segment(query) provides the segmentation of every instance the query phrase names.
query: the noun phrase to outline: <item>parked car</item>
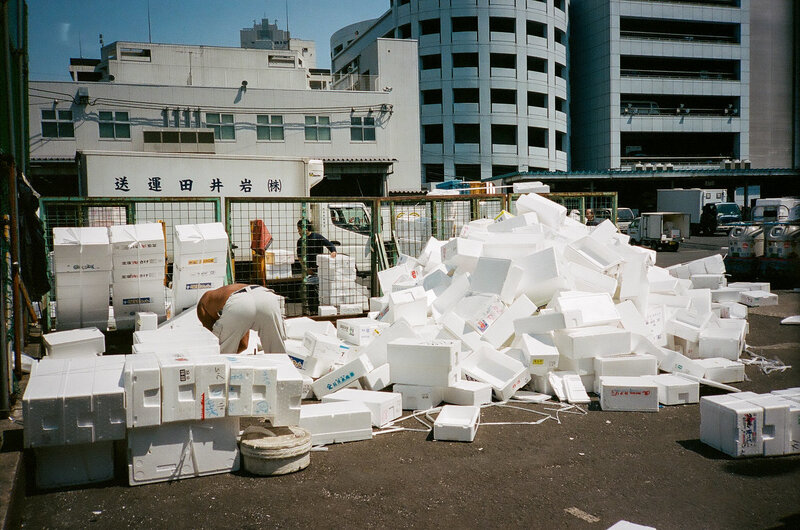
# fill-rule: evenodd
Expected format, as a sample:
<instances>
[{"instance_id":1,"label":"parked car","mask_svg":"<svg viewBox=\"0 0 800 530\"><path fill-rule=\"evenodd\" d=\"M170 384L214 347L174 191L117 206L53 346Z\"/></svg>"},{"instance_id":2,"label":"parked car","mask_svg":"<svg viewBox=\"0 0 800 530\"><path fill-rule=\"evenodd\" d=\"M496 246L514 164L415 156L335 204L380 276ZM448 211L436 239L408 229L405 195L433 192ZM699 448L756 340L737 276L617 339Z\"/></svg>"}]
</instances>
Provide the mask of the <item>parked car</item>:
<instances>
[{"instance_id":1,"label":"parked car","mask_svg":"<svg viewBox=\"0 0 800 530\"><path fill-rule=\"evenodd\" d=\"M617 222L616 224L621 233L627 234L629 225L634 219L634 213L630 208L618 207L617 210ZM601 219L611 219L614 211L610 208L600 208L595 211L596 218Z\"/></svg>"},{"instance_id":2,"label":"parked car","mask_svg":"<svg viewBox=\"0 0 800 530\"><path fill-rule=\"evenodd\" d=\"M717 226L720 228L728 228L733 223L737 223L742 221L742 213L737 203L731 202L722 202L716 204L717 218Z\"/></svg>"}]
</instances>

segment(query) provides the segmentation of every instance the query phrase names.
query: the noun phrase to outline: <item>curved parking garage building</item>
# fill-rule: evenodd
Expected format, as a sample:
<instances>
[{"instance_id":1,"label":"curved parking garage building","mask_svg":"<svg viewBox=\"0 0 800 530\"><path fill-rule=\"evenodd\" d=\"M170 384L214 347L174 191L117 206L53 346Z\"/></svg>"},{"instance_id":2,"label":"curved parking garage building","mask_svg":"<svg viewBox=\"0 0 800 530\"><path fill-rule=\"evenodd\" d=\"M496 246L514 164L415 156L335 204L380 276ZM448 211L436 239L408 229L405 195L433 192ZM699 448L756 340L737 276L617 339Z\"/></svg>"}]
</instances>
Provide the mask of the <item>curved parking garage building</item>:
<instances>
[{"instance_id":1,"label":"curved parking garage building","mask_svg":"<svg viewBox=\"0 0 800 530\"><path fill-rule=\"evenodd\" d=\"M336 32L330 39L334 82L356 87L369 85L371 81L368 45L381 38L414 39L418 41L423 183L455 178L477 180L512 172L568 169L568 45L567 41L569 0L391 0L389 10L379 18L350 25ZM393 87L376 87L387 91Z\"/></svg>"}]
</instances>

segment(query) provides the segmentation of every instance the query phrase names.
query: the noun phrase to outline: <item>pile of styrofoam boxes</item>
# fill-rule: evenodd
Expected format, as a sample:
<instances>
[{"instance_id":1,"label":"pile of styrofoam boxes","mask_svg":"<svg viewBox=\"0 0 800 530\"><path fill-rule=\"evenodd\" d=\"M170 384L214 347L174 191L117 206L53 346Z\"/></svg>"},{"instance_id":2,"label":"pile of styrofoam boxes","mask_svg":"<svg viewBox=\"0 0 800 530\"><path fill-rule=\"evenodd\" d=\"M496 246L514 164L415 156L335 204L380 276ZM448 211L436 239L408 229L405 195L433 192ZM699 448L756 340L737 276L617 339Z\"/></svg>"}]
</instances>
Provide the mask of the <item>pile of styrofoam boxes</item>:
<instances>
[{"instance_id":1,"label":"pile of styrofoam boxes","mask_svg":"<svg viewBox=\"0 0 800 530\"><path fill-rule=\"evenodd\" d=\"M105 336L101 331L94 327L61 331L44 334L41 338L45 348L45 355L50 358L64 359L77 357L100 356L105 352Z\"/></svg>"},{"instance_id":2,"label":"pile of styrofoam boxes","mask_svg":"<svg viewBox=\"0 0 800 530\"><path fill-rule=\"evenodd\" d=\"M116 329L131 329L135 327L136 313L143 312L154 313L157 319L163 321L166 317L166 291L164 282L165 276L166 254L163 227L158 223L113 226L109 228L113 262L113 273L112 296Z\"/></svg>"},{"instance_id":3,"label":"pile of styrofoam boxes","mask_svg":"<svg viewBox=\"0 0 800 530\"><path fill-rule=\"evenodd\" d=\"M174 252L173 277L172 281L174 312L178 313L184 309L197 303L205 292L221 287L225 281L227 273L227 258L229 249L228 236L222 223L206 223L204 224L178 225L174 226L173 248Z\"/></svg>"},{"instance_id":4,"label":"pile of styrofoam boxes","mask_svg":"<svg viewBox=\"0 0 800 530\"><path fill-rule=\"evenodd\" d=\"M266 279L277 279L288 278L292 276L292 270L291 266L294 261L294 255L291 251L280 249L265 252L265 275Z\"/></svg>"},{"instance_id":5,"label":"pile of styrofoam boxes","mask_svg":"<svg viewBox=\"0 0 800 530\"><path fill-rule=\"evenodd\" d=\"M371 299L369 319L339 319L337 335L332 325L297 319L287 321L287 351L302 373L316 382L311 387L327 395L347 386L375 392L391 386L401 395L403 409L428 409L444 401L457 406L477 406L491 399L507 400L524 387L575 403L589 402L588 392L597 392L605 410L658 411L660 406L699 402L699 382L728 383L744 380L744 365L738 361L747 331L746 314L739 305L718 301L716 293L725 287L722 257L714 256L669 269L656 267L654 251L632 246L610 221L591 228L569 219L563 207L535 194L523 195L516 203L516 213L469 222L457 237L444 242L431 238L417 259L405 257L399 264L378 274L384 297ZM341 435L349 439L356 431L354 419ZM459 424L471 415L458 413L450 424Z\"/></svg>"},{"instance_id":6,"label":"pile of styrofoam boxes","mask_svg":"<svg viewBox=\"0 0 800 530\"><path fill-rule=\"evenodd\" d=\"M112 257L107 228L95 227L84 227L61 228L57 227L53 229L53 270L55 283L57 321L58 329L69 329L94 326L102 330L107 329L109 317L109 286L111 282Z\"/></svg>"},{"instance_id":7,"label":"pile of styrofoam boxes","mask_svg":"<svg viewBox=\"0 0 800 530\"><path fill-rule=\"evenodd\" d=\"M743 392L703 397L700 402L701 423L700 428L700 438L704 443L734 457L788 455L800 453L800 388L792 388L784 390L777 390L767 394L756 394L752 392Z\"/></svg>"},{"instance_id":8,"label":"pile of styrofoam boxes","mask_svg":"<svg viewBox=\"0 0 800 530\"><path fill-rule=\"evenodd\" d=\"M240 417L256 417L268 420L275 426L300 424L300 405L304 384L303 378L287 355L220 355L217 338L202 327L188 326L135 333L135 355L96 357L94 351L101 348L82 337L69 344L66 339L53 344L47 358L35 364L23 400L26 447L37 448L37 481L41 487L56 487L108 480L113 476L113 440L127 440L129 484L136 485L234 471L240 466L237 442ZM82 346L85 356L61 358ZM59 460L62 454L72 456L69 460Z\"/></svg>"},{"instance_id":9,"label":"pile of styrofoam boxes","mask_svg":"<svg viewBox=\"0 0 800 530\"><path fill-rule=\"evenodd\" d=\"M335 306L341 315L361 314L368 299L367 289L356 282L356 275L355 260L351 257L339 253L334 259L328 255L319 254L316 258L318 270L319 286L319 306Z\"/></svg>"}]
</instances>

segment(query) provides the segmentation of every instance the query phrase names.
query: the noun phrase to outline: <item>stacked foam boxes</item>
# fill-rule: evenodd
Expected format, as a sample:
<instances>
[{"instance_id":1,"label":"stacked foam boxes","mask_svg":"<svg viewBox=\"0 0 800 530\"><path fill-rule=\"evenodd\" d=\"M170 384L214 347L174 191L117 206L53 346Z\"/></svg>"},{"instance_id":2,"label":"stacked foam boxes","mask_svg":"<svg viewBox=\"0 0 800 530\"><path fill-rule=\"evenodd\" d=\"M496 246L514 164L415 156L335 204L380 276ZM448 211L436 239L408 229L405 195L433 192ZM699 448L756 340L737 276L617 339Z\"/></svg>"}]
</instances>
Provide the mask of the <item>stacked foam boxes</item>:
<instances>
[{"instance_id":1,"label":"stacked foam boxes","mask_svg":"<svg viewBox=\"0 0 800 530\"><path fill-rule=\"evenodd\" d=\"M179 313L184 309L196 304L205 292L221 287L225 281L227 273L228 236L222 223L207 223L191 225L175 225L173 244L174 251L173 286L173 302L175 306L175 313Z\"/></svg>"},{"instance_id":2,"label":"stacked foam boxes","mask_svg":"<svg viewBox=\"0 0 800 530\"><path fill-rule=\"evenodd\" d=\"M292 271L291 266L294 260L294 255L291 251L279 249L265 252L265 276L266 280L288 278L292 276Z\"/></svg>"},{"instance_id":3,"label":"stacked foam boxes","mask_svg":"<svg viewBox=\"0 0 800 530\"><path fill-rule=\"evenodd\" d=\"M144 224L111 226L109 230L112 249L113 267L113 276L112 295L116 325L117 329L131 329L135 326L136 312L145 312L154 313L160 322L166 318L165 265L165 244L162 226L158 223Z\"/></svg>"},{"instance_id":4,"label":"stacked foam boxes","mask_svg":"<svg viewBox=\"0 0 800 530\"><path fill-rule=\"evenodd\" d=\"M55 281L57 321L58 329L69 329L85 327L96 327L101 330L106 330L108 326L109 306L109 286L111 282L112 257L107 228L53 228L53 269Z\"/></svg>"},{"instance_id":5,"label":"stacked foam boxes","mask_svg":"<svg viewBox=\"0 0 800 530\"><path fill-rule=\"evenodd\" d=\"M62 359L46 358L33 365L31 375L23 397L24 433L25 448L35 448L37 485L42 488L65 487L109 480L114 477L114 441L125 439L125 397L122 377L124 361L123 356L110 356L98 357L92 355L83 357Z\"/></svg>"},{"instance_id":6,"label":"stacked foam boxes","mask_svg":"<svg viewBox=\"0 0 800 530\"><path fill-rule=\"evenodd\" d=\"M356 277L355 260L348 256L339 254L334 258L322 254L317 256L317 260L319 283L319 304L323 306L336 306L340 314L347 314L360 313L363 305L367 298L365 289L356 283Z\"/></svg>"},{"instance_id":7,"label":"stacked foam boxes","mask_svg":"<svg viewBox=\"0 0 800 530\"><path fill-rule=\"evenodd\" d=\"M700 434L701 441L733 457L764 456L772 456L800 454L800 388L774 391L768 394L757 394L750 392L745 392L705 397L700 400L700 411L701 415Z\"/></svg>"}]
</instances>

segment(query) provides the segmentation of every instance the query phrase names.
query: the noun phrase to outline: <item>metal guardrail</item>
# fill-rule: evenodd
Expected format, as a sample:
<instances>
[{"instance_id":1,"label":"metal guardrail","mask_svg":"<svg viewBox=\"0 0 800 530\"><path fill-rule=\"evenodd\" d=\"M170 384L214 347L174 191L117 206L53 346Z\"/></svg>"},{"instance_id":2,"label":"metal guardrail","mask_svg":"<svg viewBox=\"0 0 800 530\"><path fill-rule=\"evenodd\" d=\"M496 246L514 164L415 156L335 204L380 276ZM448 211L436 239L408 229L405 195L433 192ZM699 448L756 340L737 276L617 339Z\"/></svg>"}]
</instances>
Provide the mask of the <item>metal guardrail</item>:
<instances>
[{"instance_id":1,"label":"metal guardrail","mask_svg":"<svg viewBox=\"0 0 800 530\"><path fill-rule=\"evenodd\" d=\"M459 235L463 226L476 219L494 218L503 211L515 212L514 203L520 194L486 194L464 189L465 194L449 196L418 196L383 198L347 197L309 198L279 198L178 199L126 198L122 199L42 198L39 205L49 252L52 248L52 229L56 227L79 226L105 226L159 221L164 222L169 262L172 250L172 229L177 224L223 222L230 239L231 250L230 281L266 285L285 298L286 316L318 315L320 306L350 304L367 312L370 297L380 295L378 271L394 265L402 255L418 256L430 237L445 239ZM312 240L298 231L297 221L311 223L315 232L322 233L334 243L337 251L352 258L358 274L344 281L331 281L309 264L298 259L298 254L305 256ZM574 219L584 222L586 209L610 209L612 221L616 219L617 195L614 191L588 193L554 193L542 195L565 206Z\"/></svg>"}]
</instances>

